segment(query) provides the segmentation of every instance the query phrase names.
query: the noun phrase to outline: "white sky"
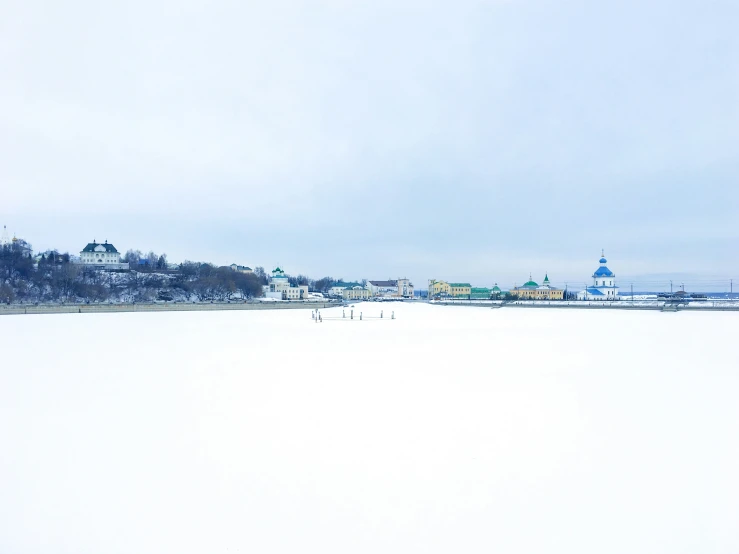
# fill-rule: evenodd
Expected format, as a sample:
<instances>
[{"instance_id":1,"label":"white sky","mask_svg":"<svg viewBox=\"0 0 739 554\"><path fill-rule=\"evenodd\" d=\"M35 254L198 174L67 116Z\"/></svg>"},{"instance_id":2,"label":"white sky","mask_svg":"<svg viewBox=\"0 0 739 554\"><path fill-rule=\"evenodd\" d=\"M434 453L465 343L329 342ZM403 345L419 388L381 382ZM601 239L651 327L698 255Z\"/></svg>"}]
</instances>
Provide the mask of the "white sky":
<instances>
[{"instance_id":1,"label":"white sky","mask_svg":"<svg viewBox=\"0 0 739 554\"><path fill-rule=\"evenodd\" d=\"M735 29L739 7L734 1L666 1L603 3L584 1L350 2L131 2L115 5L92 2L0 2L0 221L39 248L79 251L87 241L108 239L119 248L164 251L172 258L286 267L289 272L350 278L410 277L421 284L431 277L471 281L480 285L514 282L547 272L555 282L587 279L603 247L617 276L683 273L694 279L728 279L739 275L736 181L739 171L739 43Z\"/></svg>"}]
</instances>

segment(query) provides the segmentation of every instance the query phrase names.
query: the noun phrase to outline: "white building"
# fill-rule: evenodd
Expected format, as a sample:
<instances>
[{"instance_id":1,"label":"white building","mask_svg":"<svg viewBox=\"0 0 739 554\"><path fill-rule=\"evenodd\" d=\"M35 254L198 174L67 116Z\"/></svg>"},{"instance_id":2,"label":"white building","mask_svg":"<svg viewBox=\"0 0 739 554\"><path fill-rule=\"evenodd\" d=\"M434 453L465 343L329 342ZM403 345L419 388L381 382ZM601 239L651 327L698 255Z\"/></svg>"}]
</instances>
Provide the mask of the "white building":
<instances>
[{"instance_id":1,"label":"white building","mask_svg":"<svg viewBox=\"0 0 739 554\"><path fill-rule=\"evenodd\" d=\"M344 290L348 288L352 289L358 287L362 289L366 288L357 282L335 282L329 289L327 294L331 297L342 298L344 294Z\"/></svg>"},{"instance_id":2,"label":"white building","mask_svg":"<svg viewBox=\"0 0 739 554\"><path fill-rule=\"evenodd\" d=\"M101 244L94 241L86 246L80 253L80 262L86 266L96 269L109 270L129 270L129 263L121 263L120 255L116 248L106 241Z\"/></svg>"},{"instance_id":3,"label":"white building","mask_svg":"<svg viewBox=\"0 0 739 554\"><path fill-rule=\"evenodd\" d=\"M273 270L268 286L267 284L264 291L265 297L283 300L300 300L308 298L308 286L304 286L292 287L289 282L288 278L285 273L281 268L278 267Z\"/></svg>"},{"instance_id":4,"label":"white building","mask_svg":"<svg viewBox=\"0 0 739 554\"><path fill-rule=\"evenodd\" d=\"M408 279L402 278L404 279L380 281L367 281L367 287L374 296L381 297L412 298L414 294L413 284Z\"/></svg>"},{"instance_id":5,"label":"white building","mask_svg":"<svg viewBox=\"0 0 739 554\"><path fill-rule=\"evenodd\" d=\"M408 278L397 279L398 296L405 298L414 298L414 289L413 285Z\"/></svg>"},{"instance_id":6,"label":"white building","mask_svg":"<svg viewBox=\"0 0 739 554\"><path fill-rule=\"evenodd\" d=\"M253 271L250 267L246 266L242 266L237 264L232 264L229 266L233 271L237 272L247 274L253 273Z\"/></svg>"},{"instance_id":7,"label":"white building","mask_svg":"<svg viewBox=\"0 0 739 554\"><path fill-rule=\"evenodd\" d=\"M578 293L578 300L614 301L619 299L618 288L615 284L615 275L606 265L607 261L602 251L602 255L599 261L600 265L592 275L593 281L593 285Z\"/></svg>"},{"instance_id":8,"label":"white building","mask_svg":"<svg viewBox=\"0 0 739 554\"><path fill-rule=\"evenodd\" d=\"M337 284L331 287L330 287L328 291L328 295L331 297L342 297L344 291L347 285L343 284Z\"/></svg>"}]
</instances>

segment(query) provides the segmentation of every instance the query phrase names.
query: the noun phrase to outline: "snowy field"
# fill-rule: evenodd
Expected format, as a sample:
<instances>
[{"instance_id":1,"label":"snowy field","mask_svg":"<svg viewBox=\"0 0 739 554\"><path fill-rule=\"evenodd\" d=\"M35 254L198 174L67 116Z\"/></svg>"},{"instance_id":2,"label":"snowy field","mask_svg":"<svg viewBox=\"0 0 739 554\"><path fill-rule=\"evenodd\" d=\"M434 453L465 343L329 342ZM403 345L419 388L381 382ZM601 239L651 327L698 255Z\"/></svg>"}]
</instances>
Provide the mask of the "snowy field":
<instances>
[{"instance_id":1,"label":"snowy field","mask_svg":"<svg viewBox=\"0 0 739 554\"><path fill-rule=\"evenodd\" d=\"M366 316L395 311L397 319L331 320L342 308L324 309L324 323L312 323L309 310L0 316L0 553L148 554L175 553L557 553L580 554L739 553L739 313L727 313L471 308L371 303L356 305Z\"/></svg>"}]
</instances>

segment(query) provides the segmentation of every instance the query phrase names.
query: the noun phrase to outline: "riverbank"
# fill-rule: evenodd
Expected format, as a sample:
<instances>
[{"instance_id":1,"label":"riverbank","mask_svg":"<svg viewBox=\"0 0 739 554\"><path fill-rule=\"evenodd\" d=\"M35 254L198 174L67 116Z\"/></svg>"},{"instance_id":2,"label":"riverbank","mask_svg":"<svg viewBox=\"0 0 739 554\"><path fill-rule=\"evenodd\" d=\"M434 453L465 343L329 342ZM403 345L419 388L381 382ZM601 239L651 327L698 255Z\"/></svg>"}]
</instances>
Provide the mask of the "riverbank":
<instances>
[{"instance_id":1,"label":"riverbank","mask_svg":"<svg viewBox=\"0 0 739 554\"><path fill-rule=\"evenodd\" d=\"M524 301L446 300L444 301L431 301L431 305L484 307L491 308L543 308L566 309L615 310L625 310L688 311L739 311L739 302L726 300L704 301L677 305L662 301L634 301L624 300L613 302L567 301Z\"/></svg>"},{"instance_id":2,"label":"riverbank","mask_svg":"<svg viewBox=\"0 0 739 554\"><path fill-rule=\"evenodd\" d=\"M144 312L195 311L261 310L290 309L321 309L339 305L335 302L294 302L285 301L281 302L214 303L131 303L109 304L60 304L26 305L18 304L0 305L0 315L47 314L76 313L111 313Z\"/></svg>"},{"instance_id":3,"label":"riverbank","mask_svg":"<svg viewBox=\"0 0 739 554\"><path fill-rule=\"evenodd\" d=\"M302 302L298 301L230 303L130 303L108 304L20 304L0 305L0 315L58 314L67 313L118 313L143 312L200 311L259 310L301 309L322 309L346 305L341 302L327 300L320 302ZM584 302L580 301L489 301L448 300L450 301L433 301L428 304L442 306L462 306L496 308L537 308L611 310L646 310L669 311L670 305L657 301ZM701 311L739 311L739 303L735 301L709 301L679 305L678 310Z\"/></svg>"}]
</instances>

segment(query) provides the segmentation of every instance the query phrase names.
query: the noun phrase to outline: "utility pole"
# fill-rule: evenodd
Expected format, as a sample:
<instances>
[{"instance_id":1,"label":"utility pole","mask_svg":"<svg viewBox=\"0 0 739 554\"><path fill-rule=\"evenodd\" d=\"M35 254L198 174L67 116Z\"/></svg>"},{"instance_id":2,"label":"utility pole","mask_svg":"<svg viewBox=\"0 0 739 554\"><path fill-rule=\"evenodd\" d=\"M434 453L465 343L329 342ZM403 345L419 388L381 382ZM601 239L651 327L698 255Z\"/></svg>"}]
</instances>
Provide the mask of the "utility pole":
<instances>
[{"instance_id":1,"label":"utility pole","mask_svg":"<svg viewBox=\"0 0 739 554\"><path fill-rule=\"evenodd\" d=\"M631 284L631 299L632 303L634 301L633 284L632 282Z\"/></svg>"},{"instance_id":2,"label":"utility pole","mask_svg":"<svg viewBox=\"0 0 739 554\"><path fill-rule=\"evenodd\" d=\"M733 279L730 279L730 299L734 298L733 297Z\"/></svg>"},{"instance_id":3,"label":"utility pole","mask_svg":"<svg viewBox=\"0 0 739 554\"><path fill-rule=\"evenodd\" d=\"M671 279L670 282L670 292L672 296L673 290L673 283Z\"/></svg>"}]
</instances>

